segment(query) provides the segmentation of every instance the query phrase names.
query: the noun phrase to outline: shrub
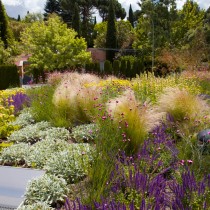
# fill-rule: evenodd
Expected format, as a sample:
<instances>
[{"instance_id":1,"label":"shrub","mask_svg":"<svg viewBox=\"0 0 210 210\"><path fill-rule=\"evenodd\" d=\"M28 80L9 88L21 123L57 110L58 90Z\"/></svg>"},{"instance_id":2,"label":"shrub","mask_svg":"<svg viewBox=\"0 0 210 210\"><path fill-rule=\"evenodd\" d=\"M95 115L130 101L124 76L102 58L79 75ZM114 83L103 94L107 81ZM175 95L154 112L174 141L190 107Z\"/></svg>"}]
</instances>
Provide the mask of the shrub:
<instances>
[{"instance_id":1,"label":"shrub","mask_svg":"<svg viewBox=\"0 0 210 210\"><path fill-rule=\"evenodd\" d=\"M66 150L56 153L48 159L44 167L44 168L48 173L57 175L63 177L68 183L72 183L76 182L80 180L86 175L87 175L90 165L93 160L93 149L87 144L70 144L68 148Z\"/></svg>"},{"instance_id":2,"label":"shrub","mask_svg":"<svg viewBox=\"0 0 210 210\"><path fill-rule=\"evenodd\" d=\"M21 144L15 144L9 147L2 150L0 157L0 163L4 165L23 165L25 162L25 158L28 154L29 150L29 145L24 143L19 143Z\"/></svg>"},{"instance_id":3,"label":"shrub","mask_svg":"<svg viewBox=\"0 0 210 210\"><path fill-rule=\"evenodd\" d=\"M130 77L132 77L131 70L131 63L128 59L126 67L126 77L132 78Z\"/></svg>"},{"instance_id":4,"label":"shrub","mask_svg":"<svg viewBox=\"0 0 210 210\"><path fill-rule=\"evenodd\" d=\"M117 98L113 99L108 103L107 104L107 109L108 111L112 116L115 122L115 123L119 124L120 127L122 127L122 138L126 141L130 141L129 145L131 146L131 150L137 151L139 147L147 137L148 132L158 124L161 118L161 115L156 113L154 109L152 109L150 105L145 102L144 104L140 104L136 99L133 92L131 91L126 91L123 95Z\"/></svg>"},{"instance_id":5,"label":"shrub","mask_svg":"<svg viewBox=\"0 0 210 210\"><path fill-rule=\"evenodd\" d=\"M104 64L104 74L107 75L111 75L112 73L112 63L108 60L106 60Z\"/></svg>"},{"instance_id":6,"label":"shrub","mask_svg":"<svg viewBox=\"0 0 210 210\"><path fill-rule=\"evenodd\" d=\"M9 147L14 144L11 142L3 142L1 143L0 144L0 152L5 148Z\"/></svg>"},{"instance_id":7,"label":"shrub","mask_svg":"<svg viewBox=\"0 0 210 210\"><path fill-rule=\"evenodd\" d=\"M72 128L72 132L71 135L75 141L79 143L92 142L94 141L97 135L98 128L96 124L85 124L87 125L83 125L77 126Z\"/></svg>"},{"instance_id":8,"label":"shrub","mask_svg":"<svg viewBox=\"0 0 210 210\"><path fill-rule=\"evenodd\" d=\"M16 117L15 121L11 122L11 126L12 125L20 126L22 128L28 126L26 125L34 124L35 122L35 121L32 115L31 110L30 108L26 108L22 110L19 116Z\"/></svg>"},{"instance_id":9,"label":"shrub","mask_svg":"<svg viewBox=\"0 0 210 210\"><path fill-rule=\"evenodd\" d=\"M3 90L8 88L9 87L15 87L20 86L19 78L18 69L16 65L0 65L0 90Z\"/></svg>"},{"instance_id":10,"label":"shrub","mask_svg":"<svg viewBox=\"0 0 210 210\"><path fill-rule=\"evenodd\" d=\"M118 60L114 60L113 65L113 71L115 76L118 76L120 72L120 61Z\"/></svg>"},{"instance_id":11,"label":"shrub","mask_svg":"<svg viewBox=\"0 0 210 210\"><path fill-rule=\"evenodd\" d=\"M0 138L5 138L11 135L11 133L18 129L20 127L13 125L9 124L15 119L14 112L14 108L13 106L7 107L1 106L1 103L0 106Z\"/></svg>"},{"instance_id":12,"label":"shrub","mask_svg":"<svg viewBox=\"0 0 210 210\"><path fill-rule=\"evenodd\" d=\"M42 169L44 166L47 160L56 153L65 150L68 146L69 145L66 141L62 140L58 140L47 139L40 141L32 145L29 149L28 155L25 158L26 164L29 166Z\"/></svg>"},{"instance_id":13,"label":"shrub","mask_svg":"<svg viewBox=\"0 0 210 210\"><path fill-rule=\"evenodd\" d=\"M120 67L120 71L121 75L125 76L126 74L126 68L127 68L126 64L126 60L122 60L121 63Z\"/></svg>"},{"instance_id":14,"label":"shrub","mask_svg":"<svg viewBox=\"0 0 210 210\"><path fill-rule=\"evenodd\" d=\"M29 125L25 127L20 130L13 132L12 135L9 136L8 139L10 141L18 142L33 143L40 140L40 133L41 131L49 129L51 127L50 123L46 122L40 122L35 124Z\"/></svg>"},{"instance_id":15,"label":"shrub","mask_svg":"<svg viewBox=\"0 0 210 210\"><path fill-rule=\"evenodd\" d=\"M34 203L41 202L45 202L50 205L54 205L58 202L64 202L65 198L66 198L69 191L66 181L62 178L60 178L56 177L58 176L45 174L43 176L33 180L29 182L26 189L25 198L24 204L28 205L33 205Z\"/></svg>"}]
</instances>

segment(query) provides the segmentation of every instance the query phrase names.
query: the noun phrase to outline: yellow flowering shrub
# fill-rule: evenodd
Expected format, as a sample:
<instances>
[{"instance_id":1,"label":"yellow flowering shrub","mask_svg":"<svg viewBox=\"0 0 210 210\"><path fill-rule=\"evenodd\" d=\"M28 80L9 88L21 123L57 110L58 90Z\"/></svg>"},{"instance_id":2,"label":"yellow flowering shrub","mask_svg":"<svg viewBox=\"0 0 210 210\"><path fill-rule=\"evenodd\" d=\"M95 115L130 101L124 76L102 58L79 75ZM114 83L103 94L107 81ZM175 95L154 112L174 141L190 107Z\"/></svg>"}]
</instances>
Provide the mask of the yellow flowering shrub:
<instances>
[{"instance_id":1,"label":"yellow flowering shrub","mask_svg":"<svg viewBox=\"0 0 210 210\"><path fill-rule=\"evenodd\" d=\"M199 84L196 80L195 78L187 78L181 75L182 76L176 75L169 75L169 76L165 78L155 77L153 73L148 73L148 75L145 73L136 78L132 80L132 84L131 86L133 90L134 90L136 95L139 100L143 100L150 99L154 104L157 100L157 99L163 92L166 88L175 88L184 89L193 94L194 95L200 94L201 92L201 88Z\"/></svg>"},{"instance_id":2,"label":"yellow flowering shrub","mask_svg":"<svg viewBox=\"0 0 210 210\"><path fill-rule=\"evenodd\" d=\"M24 89L20 88L15 88L13 89L9 89L1 91L0 92L0 138L5 138L9 136L14 131L19 129L19 126L15 126L10 124L15 118L14 113L14 106L12 105L8 107L7 108L7 104L5 104L5 102L7 103L6 99L11 96L17 94L15 93L24 92Z\"/></svg>"},{"instance_id":3,"label":"yellow flowering shrub","mask_svg":"<svg viewBox=\"0 0 210 210\"><path fill-rule=\"evenodd\" d=\"M12 97L11 96L16 94L19 93L25 93L25 89L21 88L14 88L12 89L0 90L0 104L2 104L4 100L8 98L8 97Z\"/></svg>"},{"instance_id":4,"label":"yellow flowering shrub","mask_svg":"<svg viewBox=\"0 0 210 210\"><path fill-rule=\"evenodd\" d=\"M85 84L85 87L94 87L99 88L102 92L103 98L105 101L109 99L115 97L124 91L131 87L131 82L128 80L118 79L114 77L110 77L105 80L101 80L97 83L91 83Z\"/></svg>"},{"instance_id":5,"label":"yellow flowering shrub","mask_svg":"<svg viewBox=\"0 0 210 210\"><path fill-rule=\"evenodd\" d=\"M102 80L97 83L93 83L85 84L86 87L90 87L92 86L99 87L103 89L106 89L108 87L114 90L116 90L120 88L127 87L131 87L131 85L130 81L121 79L115 79L117 78L112 79L110 78L106 80Z\"/></svg>"}]
</instances>

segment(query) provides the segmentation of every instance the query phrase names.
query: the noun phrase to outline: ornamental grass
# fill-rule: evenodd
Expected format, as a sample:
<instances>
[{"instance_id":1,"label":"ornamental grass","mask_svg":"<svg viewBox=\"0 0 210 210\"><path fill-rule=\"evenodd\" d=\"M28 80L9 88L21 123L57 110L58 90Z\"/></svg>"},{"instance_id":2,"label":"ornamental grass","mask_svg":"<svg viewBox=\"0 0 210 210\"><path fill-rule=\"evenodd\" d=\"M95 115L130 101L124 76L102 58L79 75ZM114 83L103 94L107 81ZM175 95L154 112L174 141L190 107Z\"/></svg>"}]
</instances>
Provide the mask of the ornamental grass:
<instances>
[{"instance_id":1,"label":"ornamental grass","mask_svg":"<svg viewBox=\"0 0 210 210\"><path fill-rule=\"evenodd\" d=\"M151 104L146 102L142 104L137 100L135 96L133 91L129 90L124 92L124 94L118 97L111 100L107 103L107 109L116 124L119 124L119 127L122 127L123 131L122 135L125 141L129 142L130 147L131 151L137 151L139 147L147 137L149 131L156 126L160 122L162 115L161 113L157 113L155 109L151 106Z\"/></svg>"},{"instance_id":2,"label":"ornamental grass","mask_svg":"<svg viewBox=\"0 0 210 210\"><path fill-rule=\"evenodd\" d=\"M100 81L100 79L96 76L89 74L70 73L65 75L64 79L62 80L60 84L55 91L53 99L53 102L57 109L61 109L65 110L68 115L70 120L74 123L78 124L88 122L90 122L93 116L95 111L94 106L99 103L101 97L100 92L101 94L101 89L95 86L87 87L84 85L91 83L96 83Z\"/></svg>"}]
</instances>

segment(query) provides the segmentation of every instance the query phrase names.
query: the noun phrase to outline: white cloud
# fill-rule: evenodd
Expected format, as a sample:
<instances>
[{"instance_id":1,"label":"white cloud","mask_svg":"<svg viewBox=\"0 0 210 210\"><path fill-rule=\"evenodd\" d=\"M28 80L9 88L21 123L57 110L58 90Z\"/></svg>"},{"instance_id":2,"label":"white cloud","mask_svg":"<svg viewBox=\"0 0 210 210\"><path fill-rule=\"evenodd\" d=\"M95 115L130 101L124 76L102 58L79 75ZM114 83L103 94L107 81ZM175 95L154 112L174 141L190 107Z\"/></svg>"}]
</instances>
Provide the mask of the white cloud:
<instances>
[{"instance_id":1,"label":"white cloud","mask_svg":"<svg viewBox=\"0 0 210 210\"><path fill-rule=\"evenodd\" d=\"M28 10L30 13L41 12L43 13L44 6L46 2L45 0L2 0L3 4L4 4L8 15L11 17L17 18L17 17L20 13L21 17L24 17L27 13Z\"/></svg>"},{"instance_id":2,"label":"white cloud","mask_svg":"<svg viewBox=\"0 0 210 210\"><path fill-rule=\"evenodd\" d=\"M6 5L13 6L17 6L22 4L22 0L2 0L3 3L6 7Z\"/></svg>"}]
</instances>

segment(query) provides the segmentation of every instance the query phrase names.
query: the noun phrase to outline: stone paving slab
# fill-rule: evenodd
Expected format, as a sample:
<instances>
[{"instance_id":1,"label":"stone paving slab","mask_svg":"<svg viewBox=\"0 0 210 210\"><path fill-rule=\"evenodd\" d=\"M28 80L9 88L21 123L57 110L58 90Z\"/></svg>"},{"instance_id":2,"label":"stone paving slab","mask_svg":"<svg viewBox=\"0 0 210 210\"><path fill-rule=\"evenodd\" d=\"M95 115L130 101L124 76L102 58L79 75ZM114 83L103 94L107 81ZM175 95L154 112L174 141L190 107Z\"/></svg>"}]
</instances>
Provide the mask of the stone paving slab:
<instances>
[{"instance_id":1,"label":"stone paving slab","mask_svg":"<svg viewBox=\"0 0 210 210\"><path fill-rule=\"evenodd\" d=\"M14 208L15 210L24 200L24 195L28 181L41 176L44 175L45 171L41 170L32 169L20 168L10 167L4 166L0 166L0 209L10 209Z\"/></svg>"}]
</instances>

